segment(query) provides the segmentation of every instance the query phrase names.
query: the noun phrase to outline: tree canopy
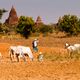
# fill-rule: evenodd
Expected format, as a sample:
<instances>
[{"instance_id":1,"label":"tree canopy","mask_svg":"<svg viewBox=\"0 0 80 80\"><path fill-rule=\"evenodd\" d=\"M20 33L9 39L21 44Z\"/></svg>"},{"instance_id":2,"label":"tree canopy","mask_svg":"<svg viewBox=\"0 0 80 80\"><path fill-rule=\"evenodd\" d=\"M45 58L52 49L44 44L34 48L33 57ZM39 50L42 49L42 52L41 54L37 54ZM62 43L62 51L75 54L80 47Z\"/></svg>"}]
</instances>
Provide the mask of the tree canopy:
<instances>
[{"instance_id":1,"label":"tree canopy","mask_svg":"<svg viewBox=\"0 0 80 80\"><path fill-rule=\"evenodd\" d=\"M0 20L2 17L3 13L7 12L8 11L4 9L0 9Z\"/></svg>"},{"instance_id":2,"label":"tree canopy","mask_svg":"<svg viewBox=\"0 0 80 80\"><path fill-rule=\"evenodd\" d=\"M21 34L26 38L28 38L31 33L33 25L34 25L34 19L33 21L32 17L30 17L20 16L17 28L17 32Z\"/></svg>"},{"instance_id":3,"label":"tree canopy","mask_svg":"<svg viewBox=\"0 0 80 80\"><path fill-rule=\"evenodd\" d=\"M61 16L58 21L58 27L60 31L63 31L71 35L77 35L80 31L80 20L77 16L73 15L64 15L61 19Z\"/></svg>"}]
</instances>

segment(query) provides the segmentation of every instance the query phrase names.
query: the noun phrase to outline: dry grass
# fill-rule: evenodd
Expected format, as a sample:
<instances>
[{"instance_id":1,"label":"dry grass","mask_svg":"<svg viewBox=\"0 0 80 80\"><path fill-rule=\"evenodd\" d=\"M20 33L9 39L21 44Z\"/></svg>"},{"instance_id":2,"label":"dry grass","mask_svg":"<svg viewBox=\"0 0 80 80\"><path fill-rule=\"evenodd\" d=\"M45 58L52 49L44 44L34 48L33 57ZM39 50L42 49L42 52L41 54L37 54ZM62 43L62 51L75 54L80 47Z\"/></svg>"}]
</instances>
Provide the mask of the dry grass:
<instances>
[{"instance_id":1,"label":"dry grass","mask_svg":"<svg viewBox=\"0 0 80 80\"><path fill-rule=\"evenodd\" d=\"M0 80L80 80L80 60L77 58L76 57L77 60L74 59L76 58L70 59L66 50L65 48L64 50L64 46L65 42L67 42L71 44L76 43L80 43L80 37L71 37L69 38L59 37L60 34L62 37L61 33L59 34L54 36L54 34L50 36L44 37L41 36L36 38L40 39L39 40L39 51L38 53L34 53L32 47L32 41L33 41L35 37L31 37L28 39L17 39L19 38L9 39L9 38L7 39L3 38L5 39L0 39L0 52L2 53L3 57L0 61ZM19 63L15 62L11 63L9 58L8 51L10 45L22 45L29 46L32 50L34 56L34 60L35 61L31 62L28 57L27 59L27 63L24 63L21 59ZM42 62L38 62L37 57L40 51L41 52L44 54L44 60Z\"/></svg>"}]
</instances>

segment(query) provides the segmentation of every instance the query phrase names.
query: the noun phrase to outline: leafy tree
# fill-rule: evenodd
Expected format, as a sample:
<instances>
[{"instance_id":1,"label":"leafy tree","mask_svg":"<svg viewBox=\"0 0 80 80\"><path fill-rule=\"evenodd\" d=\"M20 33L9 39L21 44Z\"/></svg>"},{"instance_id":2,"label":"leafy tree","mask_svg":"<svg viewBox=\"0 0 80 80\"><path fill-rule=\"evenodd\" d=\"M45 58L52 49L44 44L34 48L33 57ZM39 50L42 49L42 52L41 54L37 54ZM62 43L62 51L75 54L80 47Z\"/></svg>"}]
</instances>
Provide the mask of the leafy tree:
<instances>
[{"instance_id":1,"label":"leafy tree","mask_svg":"<svg viewBox=\"0 0 80 80\"><path fill-rule=\"evenodd\" d=\"M16 31L17 29L17 32L24 36L26 38L28 38L31 33L33 25L34 25L34 21L33 21L32 17L30 17L20 16L18 25Z\"/></svg>"},{"instance_id":2,"label":"leafy tree","mask_svg":"<svg viewBox=\"0 0 80 80\"><path fill-rule=\"evenodd\" d=\"M0 20L2 17L3 13L7 12L8 11L4 9L0 9Z\"/></svg>"},{"instance_id":3,"label":"leafy tree","mask_svg":"<svg viewBox=\"0 0 80 80\"><path fill-rule=\"evenodd\" d=\"M58 27L60 31L63 31L71 35L77 35L80 31L80 19L78 19L78 17L74 15L64 15L61 19L61 16L58 21Z\"/></svg>"},{"instance_id":4,"label":"leafy tree","mask_svg":"<svg viewBox=\"0 0 80 80\"><path fill-rule=\"evenodd\" d=\"M40 28L40 32L45 33L52 33L53 31L53 27L49 25L42 25Z\"/></svg>"},{"instance_id":5,"label":"leafy tree","mask_svg":"<svg viewBox=\"0 0 80 80\"><path fill-rule=\"evenodd\" d=\"M2 18L3 14L4 13L8 11L4 9L0 9L0 20ZM3 32L3 25L0 21L0 32Z\"/></svg>"},{"instance_id":6,"label":"leafy tree","mask_svg":"<svg viewBox=\"0 0 80 80\"><path fill-rule=\"evenodd\" d=\"M40 32L40 28L45 24L40 23L42 24L36 25L34 25L32 29L32 32L35 33L37 32L38 34Z\"/></svg>"},{"instance_id":7,"label":"leafy tree","mask_svg":"<svg viewBox=\"0 0 80 80\"><path fill-rule=\"evenodd\" d=\"M7 25L3 24L2 23L1 29L3 33L5 32L6 33L10 32L10 29Z\"/></svg>"}]
</instances>

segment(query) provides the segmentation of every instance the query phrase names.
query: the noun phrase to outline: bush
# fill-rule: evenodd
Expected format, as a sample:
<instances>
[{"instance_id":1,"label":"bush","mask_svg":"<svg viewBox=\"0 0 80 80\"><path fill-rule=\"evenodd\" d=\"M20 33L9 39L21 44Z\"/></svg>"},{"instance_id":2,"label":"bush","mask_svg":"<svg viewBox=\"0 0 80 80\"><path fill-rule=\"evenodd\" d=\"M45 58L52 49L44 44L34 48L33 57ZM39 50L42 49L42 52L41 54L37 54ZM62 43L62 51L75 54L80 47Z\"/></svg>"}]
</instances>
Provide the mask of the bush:
<instances>
[{"instance_id":1,"label":"bush","mask_svg":"<svg viewBox=\"0 0 80 80\"><path fill-rule=\"evenodd\" d=\"M41 26L39 30L40 30L41 33L52 33L53 31L53 27L48 25L44 25L42 26Z\"/></svg>"},{"instance_id":2,"label":"bush","mask_svg":"<svg viewBox=\"0 0 80 80\"><path fill-rule=\"evenodd\" d=\"M67 35L78 35L80 32L80 19L78 19L78 17L74 15L65 15L61 18L59 18L58 22L58 26L59 30L65 32L69 34Z\"/></svg>"},{"instance_id":3,"label":"bush","mask_svg":"<svg viewBox=\"0 0 80 80\"><path fill-rule=\"evenodd\" d=\"M30 17L21 16L19 19L19 22L17 26L16 31L22 35L26 38L28 38L30 36L32 29L32 28L34 24L34 22L32 18Z\"/></svg>"}]
</instances>

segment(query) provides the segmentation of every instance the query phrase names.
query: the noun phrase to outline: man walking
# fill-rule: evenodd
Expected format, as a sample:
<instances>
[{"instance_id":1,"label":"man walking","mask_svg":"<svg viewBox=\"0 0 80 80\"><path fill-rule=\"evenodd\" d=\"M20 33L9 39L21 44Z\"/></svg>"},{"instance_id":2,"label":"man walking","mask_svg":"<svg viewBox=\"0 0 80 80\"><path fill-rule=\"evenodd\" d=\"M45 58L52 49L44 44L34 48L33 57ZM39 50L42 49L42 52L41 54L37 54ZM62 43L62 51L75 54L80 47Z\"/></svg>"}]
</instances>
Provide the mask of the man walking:
<instances>
[{"instance_id":1,"label":"man walking","mask_svg":"<svg viewBox=\"0 0 80 80\"><path fill-rule=\"evenodd\" d=\"M34 41L32 43L33 50L36 52L38 52L38 41L39 43L38 39L34 39Z\"/></svg>"}]
</instances>

